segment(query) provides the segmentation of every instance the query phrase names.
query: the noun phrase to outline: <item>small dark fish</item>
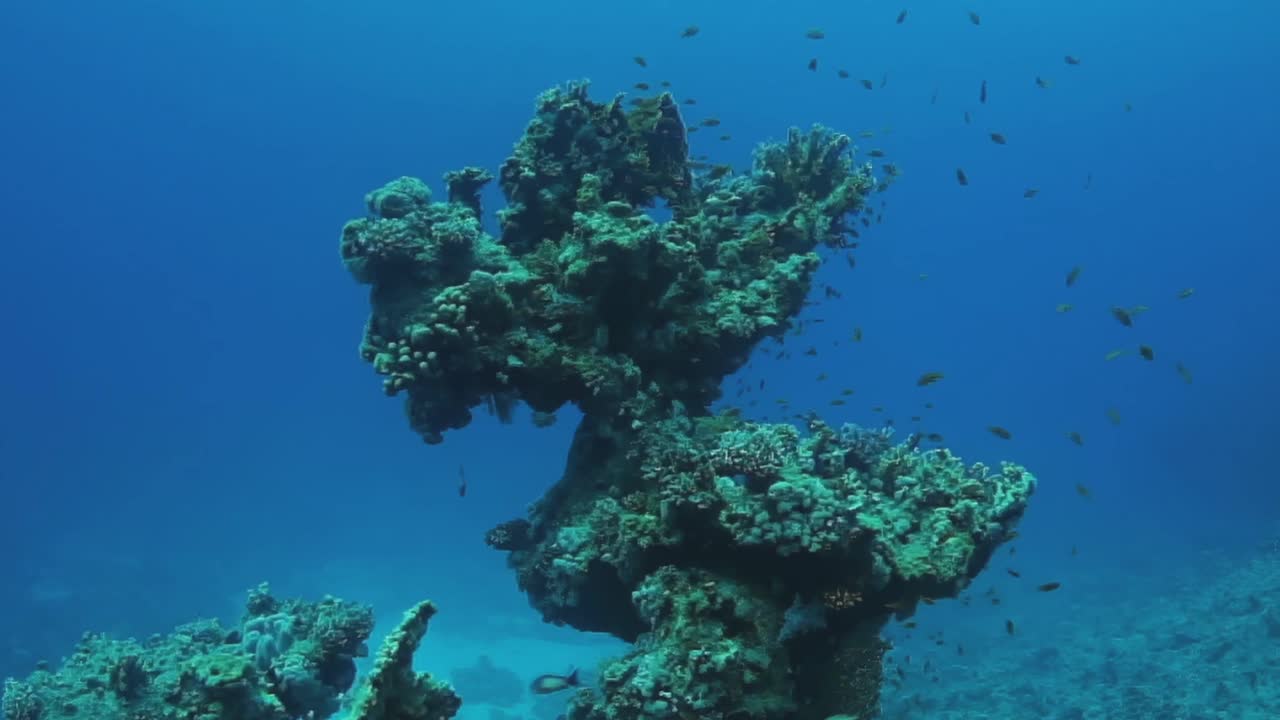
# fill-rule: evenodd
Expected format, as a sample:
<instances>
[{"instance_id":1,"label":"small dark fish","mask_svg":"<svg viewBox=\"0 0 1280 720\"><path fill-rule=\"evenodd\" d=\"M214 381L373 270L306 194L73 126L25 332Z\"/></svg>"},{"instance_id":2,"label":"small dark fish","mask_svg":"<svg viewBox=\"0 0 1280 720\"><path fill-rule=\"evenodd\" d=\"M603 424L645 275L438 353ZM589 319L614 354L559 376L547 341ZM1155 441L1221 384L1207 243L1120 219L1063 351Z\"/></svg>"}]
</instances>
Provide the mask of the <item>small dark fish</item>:
<instances>
[{"instance_id":1,"label":"small dark fish","mask_svg":"<svg viewBox=\"0 0 1280 720\"><path fill-rule=\"evenodd\" d=\"M1013 569L1007 569L1006 572L1011 576L1015 578L1021 578L1021 573Z\"/></svg>"},{"instance_id":2,"label":"small dark fish","mask_svg":"<svg viewBox=\"0 0 1280 720\"><path fill-rule=\"evenodd\" d=\"M1082 266L1074 266L1068 273L1066 277L1066 286L1071 287L1076 283L1082 272Z\"/></svg>"},{"instance_id":3,"label":"small dark fish","mask_svg":"<svg viewBox=\"0 0 1280 720\"><path fill-rule=\"evenodd\" d=\"M1062 584L1059 582L1050 582L1037 586L1036 590L1040 592L1051 592L1060 588Z\"/></svg>"},{"instance_id":4,"label":"small dark fish","mask_svg":"<svg viewBox=\"0 0 1280 720\"><path fill-rule=\"evenodd\" d=\"M719 138L720 141L728 141L732 139L732 135L724 134L726 135L721 135Z\"/></svg>"},{"instance_id":5,"label":"small dark fish","mask_svg":"<svg viewBox=\"0 0 1280 720\"><path fill-rule=\"evenodd\" d=\"M701 121L701 125L705 127L715 127L720 125L721 121L717 118L713 117L709 117Z\"/></svg>"},{"instance_id":6,"label":"small dark fish","mask_svg":"<svg viewBox=\"0 0 1280 720\"><path fill-rule=\"evenodd\" d=\"M873 149L869 151L867 156L875 158L881 158L885 157L886 153L880 149Z\"/></svg>"},{"instance_id":7,"label":"small dark fish","mask_svg":"<svg viewBox=\"0 0 1280 720\"><path fill-rule=\"evenodd\" d=\"M1023 198L1027 199L1031 199L1036 197L1039 193L1039 189L1035 188L1029 188L1025 190L1024 189Z\"/></svg>"},{"instance_id":8,"label":"small dark fish","mask_svg":"<svg viewBox=\"0 0 1280 720\"><path fill-rule=\"evenodd\" d=\"M685 28L681 33L680 38L691 38L697 35L700 30L698 26L694 25L690 25Z\"/></svg>"},{"instance_id":9,"label":"small dark fish","mask_svg":"<svg viewBox=\"0 0 1280 720\"><path fill-rule=\"evenodd\" d=\"M956 178L958 183L962 186L967 186L969 183L967 175L962 168L957 168L956 173Z\"/></svg>"},{"instance_id":10,"label":"small dark fish","mask_svg":"<svg viewBox=\"0 0 1280 720\"><path fill-rule=\"evenodd\" d=\"M880 83L879 82L879 87L883 89L887 84L888 76L887 72L882 75Z\"/></svg>"},{"instance_id":11,"label":"small dark fish","mask_svg":"<svg viewBox=\"0 0 1280 720\"><path fill-rule=\"evenodd\" d=\"M1177 299L1187 299L1191 297L1195 294L1195 289L1190 287L1180 290L1177 294Z\"/></svg>"},{"instance_id":12,"label":"small dark fish","mask_svg":"<svg viewBox=\"0 0 1280 720\"><path fill-rule=\"evenodd\" d=\"M648 67L647 60L642 56L635 56L633 59L634 62L641 67Z\"/></svg>"},{"instance_id":13,"label":"small dark fish","mask_svg":"<svg viewBox=\"0 0 1280 720\"><path fill-rule=\"evenodd\" d=\"M980 103L984 104L987 102L988 94L988 88L987 81L983 80L981 83L979 97Z\"/></svg>"},{"instance_id":14,"label":"small dark fish","mask_svg":"<svg viewBox=\"0 0 1280 720\"><path fill-rule=\"evenodd\" d=\"M1074 306L1069 303L1061 303L1056 306L1056 312L1061 313L1066 313L1072 311Z\"/></svg>"},{"instance_id":15,"label":"small dark fish","mask_svg":"<svg viewBox=\"0 0 1280 720\"><path fill-rule=\"evenodd\" d=\"M1039 76L1035 76L1035 83L1038 88L1044 89L1048 89L1052 86L1052 82Z\"/></svg>"},{"instance_id":16,"label":"small dark fish","mask_svg":"<svg viewBox=\"0 0 1280 720\"><path fill-rule=\"evenodd\" d=\"M1091 499L1091 492L1089 488L1085 485L1077 483L1075 487L1077 494L1086 499Z\"/></svg>"},{"instance_id":17,"label":"small dark fish","mask_svg":"<svg viewBox=\"0 0 1280 720\"><path fill-rule=\"evenodd\" d=\"M1083 437L1079 432L1075 431L1071 431L1066 433L1066 437L1079 447L1084 445Z\"/></svg>"},{"instance_id":18,"label":"small dark fish","mask_svg":"<svg viewBox=\"0 0 1280 720\"><path fill-rule=\"evenodd\" d=\"M805 37L809 39L816 40L820 40L825 38L825 32L820 29L815 28L807 30Z\"/></svg>"},{"instance_id":19,"label":"small dark fish","mask_svg":"<svg viewBox=\"0 0 1280 720\"><path fill-rule=\"evenodd\" d=\"M903 627L907 629L913 629L917 627L917 622L913 621L903 622Z\"/></svg>"},{"instance_id":20,"label":"small dark fish","mask_svg":"<svg viewBox=\"0 0 1280 720\"><path fill-rule=\"evenodd\" d=\"M999 426L988 426L987 428L988 432L1001 439L1006 440L1010 440L1012 436L1011 432L1004 428Z\"/></svg>"},{"instance_id":21,"label":"small dark fish","mask_svg":"<svg viewBox=\"0 0 1280 720\"><path fill-rule=\"evenodd\" d=\"M1113 306L1111 309L1111 313L1116 320L1121 324L1127 327L1133 327L1133 322L1132 315L1129 310L1118 306Z\"/></svg>"},{"instance_id":22,"label":"small dark fish","mask_svg":"<svg viewBox=\"0 0 1280 720\"><path fill-rule=\"evenodd\" d=\"M855 327L851 339L855 342L861 342L863 339L863 331L861 327Z\"/></svg>"},{"instance_id":23,"label":"small dark fish","mask_svg":"<svg viewBox=\"0 0 1280 720\"><path fill-rule=\"evenodd\" d=\"M1139 353L1142 358L1148 361L1154 361L1154 351L1151 347L1144 344L1145 345L1139 345L1138 350Z\"/></svg>"},{"instance_id":24,"label":"small dark fish","mask_svg":"<svg viewBox=\"0 0 1280 720\"><path fill-rule=\"evenodd\" d=\"M664 80L660 82L661 87L666 88L670 88L671 86L671 82L666 80Z\"/></svg>"},{"instance_id":25,"label":"small dark fish","mask_svg":"<svg viewBox=\"0 0 1280 720\"><path fill-rule=\"evenodd\" d=\"M934 433L929 433L924 437L931 442L941 443L944 442L944 437L940 433L932 432Z\"/></svg>"},{"instance_id":26,"label":"small dark fish","mask_svg":"<svg viewBox=\"0 0 1280 720\"><path fill-rule=\"evenodd\" d=\"M968 16L971 23L976 26L981 24L981 18L979 14L972 11L968 11Z\"/></svg>"},{"instance_id":27,"label":"small dark fish","mask_svg":"<svg viewBox=\"0 0 1280 720\"><path fill-rule=\"evenodd\" d=\"M686 128L686 132L689 133L694 133L699 131L699 128L696 126L692 126L694 127L690 127Z\"/></svg>"},{"instance_id":28,"label":"small dark fish","mask_svg":"<svg viewBox=\"0 0 1280 720\"><path fill-rule=\"evenodd\" d=\"M971 124L972 119L970 111L965 111L963 117L964 117L964 121L966 125Z\"/></svg>"},{"instance_id":29,"label":"small dark fish","mask_svg":"<svg viewBox=\"0 0 1280 720\"><path fill-rule=\"evenodd\" d=\"M807 62L807 68L811 71L816 71L818 67L818 58L814 58Z\"/></svg>"},{"instance_id":30,"label":"small dark fish","mask_svg":"<svg viewBox=\"0 0 1280 720\"><path fill-rule=\"evenodd\" d=\"M1015 634L1016 629L1013 620L1005 620L1005 626L1007 634L1011 635Z\"/></svg>"},{"instance_id":31,"label":"small dark fish","mask_svg":"<svg viewBox=\"0 0 1280 720\"><path fill-rule=\"evenodd\" d=\"M926 372L919 377L917 381L917 386L924 387L936 383L944 378L944 374L940 372Z\"/></svg>"},{"instance_id":32,"label":"small dark fish","mask_svg":"<svg viewBox=\"0 0 1280 720\"><path fill-rule=\"evenodd\" d=\"M568 676L563 675L547 674L538 676L531 684L531 691L536 694L549 694L580 686L578 672L575 668Z\"/></svg>"},{"instance_id":33,"label":"small dark fish","mask_svg":"<svg viewBox=\"0 0 1280 720\"><path fill-rule=\"evenodd\" d=\"M1190 384L1194 381L1191 372L1180 362L1176 362L1175 369L1186 384Z\"/></svg>"},{"instance_id":34,"label":"small dark fish","mask_svg":"<svg viewBox=\"0 0 1280 720\"><path fill-rule=\"evenodd\" d=\"M936 105L938 97L938 91L935 87L931 95L930 102L931 105Z\"/></svg>"},{"instance_id":35,"label":"small dark fish","mask_svg":"<svg viewBox=\"0 0 1280 720\"><path fill-rule=\"evenodd\" d=\"M850 77L850 73L845 69L837 69L837 76L842 79L847 79Z\"/></svg>"},{"instance_id":36,"label":"small dark fish","mask_svg":"<svg viewBox=\"0 0 1280 720\"><path fill-rule=\"evenodd\" d=\"M868 79L863 79L859 81L863 87L867 90L871 90L874 88L874 84L872 80Z\"/></svg>"},{"instance_id":37,"label":"small dark fish","mask_svg":"<svg viewBox=\"0 0 1280 720\"><path fill-rule=\"evenodd\" d=\"M1080 58L1072 55L1065 55L1064 58L1065 63L1069 65L1077 66L1081 64Z\"/></svg>"},{"instance_id":38,"label":"small dark fish","mask_svg":"<svg viewBox=\"0 0 1280 720\"><path fill-rule=\"evenodd\" d=\"M648 83L640 82L633 85L636 90L646 91L650 89L650 85Z\"/></svg>"},{"instance_id":39,"label":"small dark fish","mask_svg":"<svg viewBox=\"0 0 1280 720\"><path fill-rule=\"evenodd\" d=\"M1126 101L1123 105L1123 107L1125 112L1132 112L1133 107L1131 103L1127 102Z\"/></svg>"},{"instance_id":40,"label":"small dark fish","mask_svg":"<svg viewBox=\"0 0 1280 720\"><path fill-rule=\"evenodd\" d=\"M694 105L697 103L696 99L692 98L686 98L683 102L687 105Z\"/></svg>"},{"instance_id":41,"label":"small dark fish","mask_svg":"<svg viewBox=\"0 0 1280 720\"><path fill-rule=\"evenodd\" d=\"M1118 409L1114 408L1108 408L1106 412L1107 417L1114 425L1118 425L1121 423L1122 419Z\"/></svg>"},{"instance_id":42,"label":"small dark fish","mask_svg":"<svg viewBox=\"0 0 1280 720\"><path fill-rule=\"evenodd\" d=\"M882 169L887 176L892 177L898 177L901 173L900 169L894 163L885 163L882 167Z\"/></svg>"},{"instance_id":43,"label":"small dark fish","mask_svg":"<svg viewBox=\"0 0 1280 720\"><path fill-rule=\"evenodd\" d=\"M468 486L465 474L465 469L461 464L459 467L459 478L458 493L459 497L466 497Z\"/></svg>"},{"instance_id":44,"label":"small dark fish","mask_svg":"<svg viewBox=\"0 0 1280 720\"><path fill-rule=\"evenodd\" d=\"M1001 145L1007 145L1007 139L1002 133L994 132L990 132L990 139L995 143Z\"/></svg>"}]
</instances>

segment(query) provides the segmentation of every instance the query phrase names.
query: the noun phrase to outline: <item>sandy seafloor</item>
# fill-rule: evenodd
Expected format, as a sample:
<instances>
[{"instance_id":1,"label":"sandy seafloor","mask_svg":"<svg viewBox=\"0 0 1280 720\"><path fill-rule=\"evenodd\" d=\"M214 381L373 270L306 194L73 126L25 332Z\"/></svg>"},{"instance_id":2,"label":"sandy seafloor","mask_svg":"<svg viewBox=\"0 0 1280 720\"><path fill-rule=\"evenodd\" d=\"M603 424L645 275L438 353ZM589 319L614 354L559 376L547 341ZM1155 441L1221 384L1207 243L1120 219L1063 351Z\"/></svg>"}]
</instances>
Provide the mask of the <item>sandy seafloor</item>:
<instances>
[{"instance_id":1,"label":"sandy seafloor","mask_svg":"<svg viewBox=\"0 0 1280 720\"><path fill-rule=\"evenodd\" d=\"M1099 720L1280 719L1280 545L1278 541L1242 557L1204 550L1164 573L1131 577L1122 572L1096 572L1090 580L1075 580L1034 612L984 602L983 582L974 583L967 607L953 600L917 612L915 630L888 629L896 644L886 663L886 676L898 677L897 666L903 666L903 680L887 683L883 698L884 719ZM589 676L596 663L624 648L610 638L567 632L551 632L530 614L491 617L486 627L433 630L417 664L447 679L486 656L495 668L472 676L492 679L492 687L470 693L459 716L463 720L556 720L570 694L534 697L523 688L533 676L578 666ZM1012 614L1019 618L1014 635L1006 634L1004 622Z\"/></svg>"}]
</instances>

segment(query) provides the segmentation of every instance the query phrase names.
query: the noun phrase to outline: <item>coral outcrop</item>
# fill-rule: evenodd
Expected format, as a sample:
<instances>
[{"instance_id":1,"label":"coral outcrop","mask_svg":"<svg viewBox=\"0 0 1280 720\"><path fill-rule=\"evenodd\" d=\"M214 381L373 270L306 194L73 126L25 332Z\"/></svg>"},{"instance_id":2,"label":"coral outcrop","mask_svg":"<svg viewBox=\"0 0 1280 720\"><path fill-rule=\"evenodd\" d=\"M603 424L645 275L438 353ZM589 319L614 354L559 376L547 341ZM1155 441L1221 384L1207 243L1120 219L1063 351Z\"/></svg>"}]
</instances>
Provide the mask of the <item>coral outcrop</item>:
<instances>
[{"instance_id":1,"label":"coral outcrop","mask_svg":"<svg viewBox=\"0 0 1280 720\"><path fill-rule=\"evenodd\" d=\"M868 166L854 163L850 138L820 126L759 147L747 172L701 168L689 160L684 123L670 94L640 100L633 106L591 100L583 83L543 93L532 121L497 176L508 205L497 212L497 238L484 231L478 192L490 175L474 168L447 175L448 201L434 203L425 182L403 177L367 195L368 215L345 225L340 252L353 277L371 287L371 311L360 353L383 376L386 393L405 396L409 423L429 444L468 424L477 406L506 418L517 401L530 405L539 425L566 402L583 410L563 477L529 512L490 530L485 541L508 554L520 586L546 621L614 635L634 643L631 653L603 667L598 687L581 689L570 703L569 720L687 719L726 720L820 720L835 715L868 719L877 707L884 645L878 633L890 616L909 614L921 599L954 595L975 575L1018 522L1036 480L1020 466L966 465L945 449L920 450L915 436L896 446L886 431L830 427L815 416L798 426L752 423L732 413L710 414L724 377L742 367L761 340L782 335L803 306L824 248L846 250L871 193L884 188Z\"/></svg>"},{"instance_id":2,"label":"coral outcrop","mask_svg":"<svg viewBox=\"0 0 1280 720\"><path fill-rule=\"evenodd\" d=\"M373 629L373 613L368 607L330 597L314 603L298 600L278 601L264 585L251 592L244 617L237 627L226 628L213 619L181 626L168 636L154 636L144 642L87 634L59 670L41 667L26 680L7 680L1 709L6 720L284 720L329 718L339 711L345 696L356 686L356 658L367 654L366 643ZM357 694L358 713L351 720L443 720L453 716L461 703L448 687L423 677L405 681L406 668L435 608L426 602L412 612L412 623L393 632L379 654L376 669ZM427 709L425 715L403 711L404 707Z\"/></svg>"}]
</instances>

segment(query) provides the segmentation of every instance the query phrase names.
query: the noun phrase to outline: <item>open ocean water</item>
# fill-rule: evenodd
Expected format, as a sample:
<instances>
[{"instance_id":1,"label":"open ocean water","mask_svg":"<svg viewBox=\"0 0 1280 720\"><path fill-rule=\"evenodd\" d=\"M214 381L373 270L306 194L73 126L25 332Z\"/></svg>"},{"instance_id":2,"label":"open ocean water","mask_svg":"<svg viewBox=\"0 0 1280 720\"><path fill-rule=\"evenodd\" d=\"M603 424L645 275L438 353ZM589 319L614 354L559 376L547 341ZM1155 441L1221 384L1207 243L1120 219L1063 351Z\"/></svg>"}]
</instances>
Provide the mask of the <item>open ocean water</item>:
<instances>
[{"instance_id":1,"label":"open ocean water","mask_svg":"<svg viewBox=\"0 0 1280 720\"><path fill-rule=\"evenodd\" d=\"M278 596L317 599L329 593L375 607L379 641L407 606L429 597L441 608L416 664L459 689L463 720L555 720L571 693L532 694L534 677L580 667L589 684L599 661L628 651L620 639L543 623L484 533L524 511L560 478L580 410L566 405L547 428L520 405L509 423L477 406L472 424L425 445L358 351L371 296L345 269L337 249L344 222L365 215L364 194L402 175L421 177L444 200L443 172L473 165L498 173L546 89L587 78L595 101L673 94L698 163L748 168L756 145L818 123L849 135L880 178L895 175L853 251L829 253L785 342L762 341L716 402L756 421L791 422L813 410L828 422L936 435L966 461L1018 461L1040 478L1016 537L1002 544L965 590L888 623L881 717L898 719L1280 718L1280 481L1277 471L1280 229L1280 4L1252 1L1050 0L578 2L41 0L0 6L0 316L4 341L0 362L0 677L25 677L42 661L56 668L87 630L142 639L198 617L238 618L247 590L266 580ZM484 191L484 229L496 234L503 199L494 183Z\"/></svg>"}]
</instances>

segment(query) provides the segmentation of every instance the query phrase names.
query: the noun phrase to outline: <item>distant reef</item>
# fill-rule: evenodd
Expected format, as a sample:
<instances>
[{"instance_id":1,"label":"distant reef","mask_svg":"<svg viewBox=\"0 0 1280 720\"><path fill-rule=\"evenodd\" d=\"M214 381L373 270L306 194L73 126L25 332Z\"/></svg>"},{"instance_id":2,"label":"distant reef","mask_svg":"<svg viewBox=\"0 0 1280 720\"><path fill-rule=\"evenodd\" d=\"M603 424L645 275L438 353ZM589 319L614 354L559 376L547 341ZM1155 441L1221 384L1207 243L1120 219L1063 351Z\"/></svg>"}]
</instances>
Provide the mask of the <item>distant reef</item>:
<instances>
[{"instance_id":1,"label":"distant reef","mask_svg":"<svg viewBox=\"0 0 1280 720\"><path fill-rule=\"evenodd\" d=\"M870 718L879 704L884 623L911 614L918 602L955 595L983 568L998 545L1010 538L1037 483L1020 465L966 465L946 449L921 449L918 435L896 444L888 431L831 426L812 413L793 425L750 422L735 412L712 413L724 378L742 367L763 339L782 337L806 302L823 248L851 251L859 222L876 213L867 199L886 187L869 166L854 164L850 137L821 127L790 131L785 141L760 145L746 171L691 162L684 123L671 95L596 103L579 82L540 95L534 118L495 178L506 199L495 238L482 228L481 189L496 176L478 167L447 173L443 202L420 180L402 177L366 195L368 214L345 225L339 249L348 271L372 290L361 354L383 378L386 393L405 396L409 425L429 444L468 424L479 406L507 419L517 402L528 404L540 425L569 402L583 411L562 477L528 513L490 530L487 543L507 553L520 587L547 622L610 633L633 644L630 653L601 667L599 686L579 690L569 704L568 720L822 720L829 717Z\"/></svg>"},{"instance_id":2,"label":"distant reef","mask_svg":"<svg viewBox=\"0 0 1280 720\"><path fill-rule=\"evenodd\" d=\"M211 619L181 626L167 636L154 636L143 642L87 634L59 669L40 667L27 680L6 680L1 708L6 720L291 720L331 717L341 709L348 720L444 720L455 716L461 701L448 685L411 669L413 656L436 609L432 603L423 601L407 612L379 649L372 672L357 685L355 658L368 655L366 643L374 626L372 609L328 596L318 602L276 600L264 584L250 593L243 619L231 628Z\"/></svg>"}]
</instances>

